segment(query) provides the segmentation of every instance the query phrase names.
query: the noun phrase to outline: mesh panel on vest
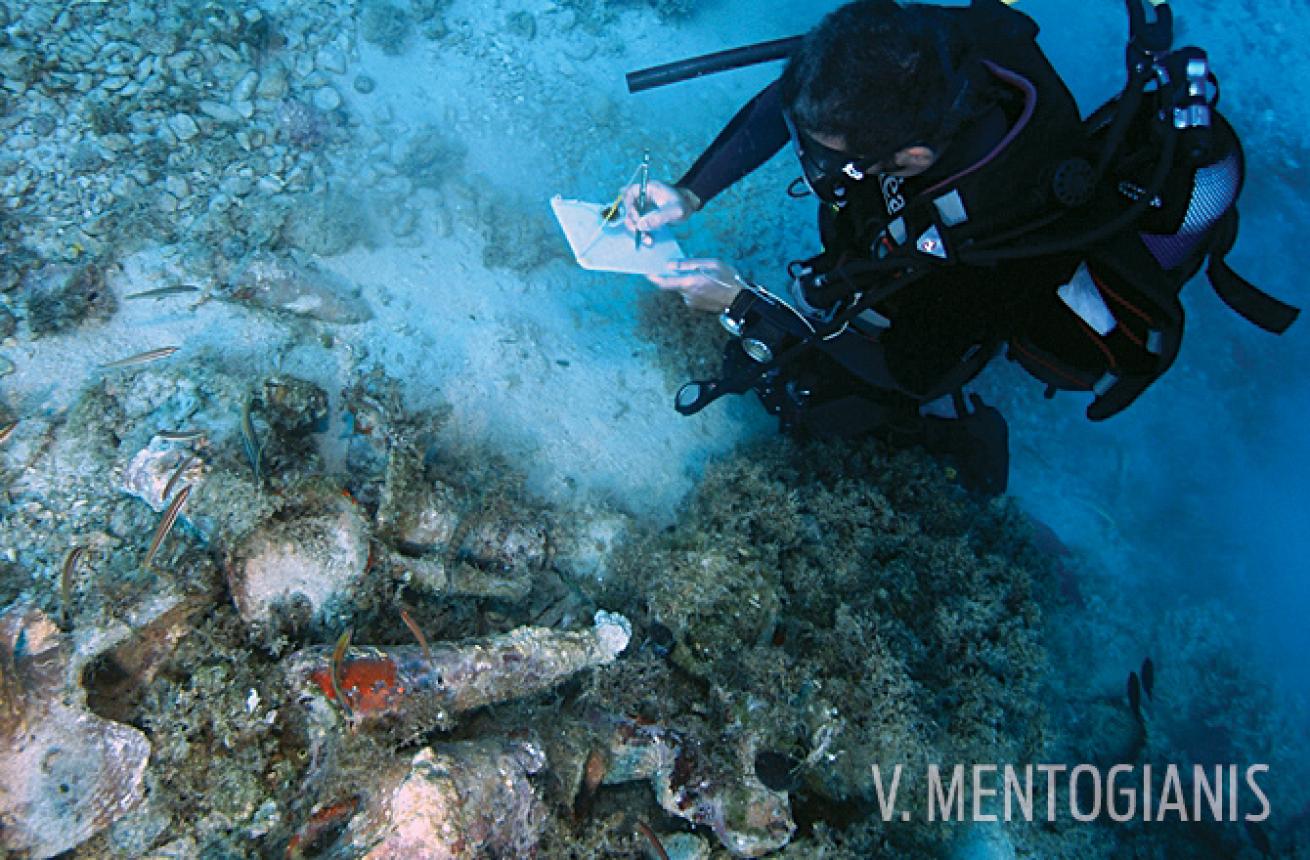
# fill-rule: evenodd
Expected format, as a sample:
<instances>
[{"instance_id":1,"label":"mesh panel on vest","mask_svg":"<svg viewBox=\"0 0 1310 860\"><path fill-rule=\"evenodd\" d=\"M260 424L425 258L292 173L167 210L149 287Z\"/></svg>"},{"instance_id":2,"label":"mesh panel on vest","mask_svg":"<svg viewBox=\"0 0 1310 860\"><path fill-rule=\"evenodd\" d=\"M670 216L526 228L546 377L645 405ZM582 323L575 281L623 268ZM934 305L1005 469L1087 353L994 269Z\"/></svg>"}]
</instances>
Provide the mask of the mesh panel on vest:
<instances>
[{"instance_id":1,"label":"mesh panel on vest","mask_svg":"<svg viewBox=\"0 0 1310 860\"><path fill-rule=\"evenodd\" d=\"M1210 229L1235 202L1240 183L1240 161L1237 153L1232 153L1227 158L1196 171L1190 203L1181 228L1175 234L1141 234L1144 243L1162 267L1167 270L1173 269L1186 261Z\"/></svg>"}]
</instances>

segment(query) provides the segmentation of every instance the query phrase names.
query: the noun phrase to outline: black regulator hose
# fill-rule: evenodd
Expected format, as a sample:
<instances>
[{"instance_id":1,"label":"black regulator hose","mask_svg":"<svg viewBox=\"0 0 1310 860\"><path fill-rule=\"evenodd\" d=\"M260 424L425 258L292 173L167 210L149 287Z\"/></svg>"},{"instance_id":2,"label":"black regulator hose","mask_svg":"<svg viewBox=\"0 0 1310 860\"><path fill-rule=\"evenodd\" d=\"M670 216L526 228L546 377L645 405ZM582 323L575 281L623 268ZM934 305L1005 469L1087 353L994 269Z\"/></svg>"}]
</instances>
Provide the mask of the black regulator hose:
<instances>
[{"instance_id":1,"label":"black regulator hose","mask_svg":"<svg viewBox=\"0 0 1310 860\"><path fill-rule=\"evenodd\" d=\"M804 37L794 36L740 47L703 55L631 72L626 75L628 89L631 94L707 75L786 58L792 53Z\"/></svg>"}]
</instances>

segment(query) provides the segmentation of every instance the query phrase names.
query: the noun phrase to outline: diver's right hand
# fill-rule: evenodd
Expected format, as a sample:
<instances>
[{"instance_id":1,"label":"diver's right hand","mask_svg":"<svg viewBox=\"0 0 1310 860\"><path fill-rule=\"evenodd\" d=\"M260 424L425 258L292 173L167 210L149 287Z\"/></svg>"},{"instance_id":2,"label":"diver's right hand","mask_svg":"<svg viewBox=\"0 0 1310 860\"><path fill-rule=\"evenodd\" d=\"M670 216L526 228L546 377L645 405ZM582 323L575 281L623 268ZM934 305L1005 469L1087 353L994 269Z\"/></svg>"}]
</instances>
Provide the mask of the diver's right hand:
<instances>
[{"instance_id":1,"label":"diver's right hand","mask_svg":"<svg viewBox=\"0 0 1310 860\"><path fill-rule=\"evenodd\" d=\"M685 221L700 208L701 202L690 190L656 180L649 180L647 184L647 198L646 213L638 213L638 202L640 194L640 185L635 183L624 189L623 199L625 214L625 226L631 232L639 231L648 232L667 225ZM652 241L647 235L644 239L648 243Z\"/></svg>"}]
</instances>

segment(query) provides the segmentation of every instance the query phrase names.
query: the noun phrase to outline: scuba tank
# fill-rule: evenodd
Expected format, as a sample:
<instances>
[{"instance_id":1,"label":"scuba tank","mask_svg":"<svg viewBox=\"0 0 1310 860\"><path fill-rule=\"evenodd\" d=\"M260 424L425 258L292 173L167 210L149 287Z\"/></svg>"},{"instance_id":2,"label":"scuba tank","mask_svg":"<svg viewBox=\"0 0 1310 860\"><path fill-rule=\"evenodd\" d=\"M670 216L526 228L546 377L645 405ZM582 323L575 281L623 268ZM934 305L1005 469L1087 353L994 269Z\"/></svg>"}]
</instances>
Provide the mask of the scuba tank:
<instances>
[{"instance_id":1,"label":"scuba tank","mask_svg":"<svg viewBox=\"0 0 1310 860\"><path fill-rule=\"evenodd\" d=\"M878 233L867 258L797 271L799 294L830 310L821 324L759 289L744 291L722 320L736 339L728 344L722 376L688 383L678 392L674 408L691 415L725 394L786 390L789 367L812 350L824 350L858 376L859 360L848 355L851 323L946 266L988 267L1071 254L1075 264L1067 284L1032 298L1049 306L1048 326L1010 338L1008 355L1054 391L1062 389L1092 392L1087 417L1098 421L1122 410L1171 366L1180 346L1184 319L1178 293L1203 264L1217 293L1240 314L1268 331L1282 333L1299 312L1258 290L1231 270L1223 259L1237 235L1236 201L1241 188L1243 165L1239 140L1217 110L1218 87L1203 50L1190 47L1173 50L1172 12L1163 0L1126 0L1130 22L1126 88L1083 123L1083 150L1053 165L1042 205L1021 207L1024 220L1014 224L1014 199L1001 219L988 216L988 202L998 197L981 167L1008 156L1004 146L981 163L919 195L917 202ZM1036 36L1032 21L992 0L975 0L966 12L991 19L1016 44ZM662 66L657 85L744 64L738 51ZM961 385L988 361L999 345L985 344L945 379ZM759 47L755 61L781 58L797 40L781 40ZM1004 38L987 45L1003 61L1011 59ZM1054 70L1035 69L1048 86L1063 86ZM984 56L995 78L1014 73ZM1049 127L1077 127L1076 117L1051 122ZM1016 144L1008 157L1022 164L1026 153Z\"/></svg>"}]
</instances>

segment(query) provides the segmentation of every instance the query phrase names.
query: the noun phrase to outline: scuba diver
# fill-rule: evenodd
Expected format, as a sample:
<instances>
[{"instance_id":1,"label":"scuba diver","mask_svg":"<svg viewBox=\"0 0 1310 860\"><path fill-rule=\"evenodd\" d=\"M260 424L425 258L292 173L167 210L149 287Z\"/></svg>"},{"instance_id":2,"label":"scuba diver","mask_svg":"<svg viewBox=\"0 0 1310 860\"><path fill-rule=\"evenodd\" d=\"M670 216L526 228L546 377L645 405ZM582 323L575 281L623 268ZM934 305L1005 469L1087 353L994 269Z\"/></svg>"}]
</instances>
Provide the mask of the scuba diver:
<instances>
[{"instance_id":1,"label":"scuba diver","mask_svg":"<svg viewBox=\"0 0 1310 860\"><path fill-rule=\"evenodd\" d=\"M1240 143L1214 107L1219 93L1203 50L1172 47L1172 16L1164 0L1129 0L1128 85L1084 122L1070 92L1036 44L1037 24L999 0L974 0L967 8L859 0L831 12L807 35L629 74L632 91L769 59L788 58L783 75L747 103L677 183L647 182L639 208L637 187L625 189L626 224L639 235L686 219L790 143L804 172L788 192L817 196L822 253L790 264L791 290L786 300L747 280L730 263L711 259L682 260L650 279L695 310L716 313L730 335L720 379L690 382L677 394L676 409L691 415L721 396L753 390L784 431L800 435L877 435L895 446L919 445L956 465L964 486L986 495L1004 493L1008 472L1008 429L1000 413L963 389L1002 348L1048 388L1092 392L1088 417L1098 421L1122 410L1171 365L1178 351L1184 320L1177 293L1208 258L1211 283L1229 306L1268 331L1285 331L1298 313L1238 277L1222 260L1236 238L1236 201L1244 175Z\"/></svg>"}]
</instances>

